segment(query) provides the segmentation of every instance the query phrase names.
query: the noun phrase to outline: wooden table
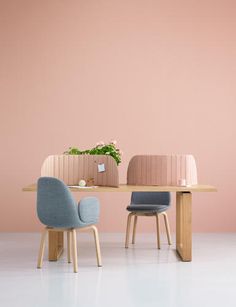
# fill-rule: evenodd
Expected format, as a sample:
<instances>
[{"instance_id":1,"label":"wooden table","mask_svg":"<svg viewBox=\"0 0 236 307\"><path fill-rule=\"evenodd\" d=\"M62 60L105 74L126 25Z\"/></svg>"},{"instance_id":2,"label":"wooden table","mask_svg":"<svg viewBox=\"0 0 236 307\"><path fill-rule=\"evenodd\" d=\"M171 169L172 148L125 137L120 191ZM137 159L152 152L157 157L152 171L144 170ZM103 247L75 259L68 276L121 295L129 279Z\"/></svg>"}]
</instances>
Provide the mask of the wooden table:
<instances>
[{"instance_id":1,"label":"wooden table","mask_svg":"<svg viewBox=\"0 0 236 307\"><path fill-rule=\"evenodd\" d=\"M145 192L149 191L162 192L166 191L171 192L176 192L176 249L182 261L192 261L192 192L215 192L218 190L214 187L209 185L196 185L188 187L168 186L134 186L122 184L117 188L113 187L102 187L81 189L77 188L69 188L73 192L129 192L140 191ZM54 261L58 260L63 250L63 232L59 231L57 232L49 232L49 260ZM35 183L30 185L25 187L24 186L23 191L29 192L33 192L37 191L37 187Z\"/></svg>"}]
</instances>

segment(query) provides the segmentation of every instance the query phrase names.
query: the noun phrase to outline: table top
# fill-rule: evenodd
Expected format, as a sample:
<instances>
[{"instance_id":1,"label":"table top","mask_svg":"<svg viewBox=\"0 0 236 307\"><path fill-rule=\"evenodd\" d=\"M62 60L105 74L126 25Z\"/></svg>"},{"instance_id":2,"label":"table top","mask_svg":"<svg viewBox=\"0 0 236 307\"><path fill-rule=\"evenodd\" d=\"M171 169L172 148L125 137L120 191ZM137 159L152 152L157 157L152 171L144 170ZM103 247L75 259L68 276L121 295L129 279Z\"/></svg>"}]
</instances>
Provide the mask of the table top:
<instances>
[{"instance_id":1,"label":"table top","mask_svg":"<svg viewBox=\"0 0 236 307\"><path fill-rule=\"evenodd\" d=\"M164 191L173 192L216 192L217 190L214 186L208 185L194 185L186 187L174 186L142 186L134 185L120 184L119 187L103 187L105 186L94 187L88 188L90 187L84 188L70 187L71 192L133 192L137 191L144 192L166 192ZM37 186L35 183L27 186L22 189L23 191L28 192L33 192L37 191Z\"/></svg>"}]
</instances>

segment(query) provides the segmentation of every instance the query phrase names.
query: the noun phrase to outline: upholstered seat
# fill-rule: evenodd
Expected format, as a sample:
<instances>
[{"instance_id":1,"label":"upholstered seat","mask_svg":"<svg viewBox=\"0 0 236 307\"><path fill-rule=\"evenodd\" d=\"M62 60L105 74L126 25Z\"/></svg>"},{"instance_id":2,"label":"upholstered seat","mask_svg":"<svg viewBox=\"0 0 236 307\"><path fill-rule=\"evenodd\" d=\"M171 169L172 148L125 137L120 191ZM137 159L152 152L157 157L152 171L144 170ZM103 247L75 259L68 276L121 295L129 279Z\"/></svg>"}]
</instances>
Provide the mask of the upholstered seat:
<instances>
[{"instance_id":1,"label":"upholstered seat","mask_svg":"<svg viewBox=\"0 0 236 307\"><path fill-rule=\"evenodd\" d=\"M144 205L136 205L134 204L127 207L127 210L131 212L140 212L138 211L144 212L151 213L149 212L155 213L155 212L159 213L163 212L167 210L167 208L166 206L157 204L157 205L148 204Z\"/></svg>"}]
</instances>

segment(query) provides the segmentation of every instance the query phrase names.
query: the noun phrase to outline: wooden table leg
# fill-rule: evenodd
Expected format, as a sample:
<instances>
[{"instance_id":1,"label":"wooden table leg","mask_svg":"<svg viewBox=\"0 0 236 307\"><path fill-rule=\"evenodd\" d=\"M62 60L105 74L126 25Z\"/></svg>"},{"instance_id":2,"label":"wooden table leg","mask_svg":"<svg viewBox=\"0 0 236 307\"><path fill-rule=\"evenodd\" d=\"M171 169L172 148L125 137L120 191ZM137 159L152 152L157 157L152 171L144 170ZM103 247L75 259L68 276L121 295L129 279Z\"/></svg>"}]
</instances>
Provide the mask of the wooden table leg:
<instances>
[{"instance_id":1,"label":"wooden table leg","mask_svg":"<svg viewBox=\"0 0 236 307\"><path fill-rule=\"evenodd\" d=\"M64 239L64 232L62 231L48 231L48 257L49 261L57 261L60 257L63 251Z\"/></svg>"},{"instance_id":2,"label":"wooden table leg","mask_svg":"<svg viewBox=\"0 0 236 307\"><path fill-rule=\"evenodd\" d=\"M182 261L191 261L192 259L192 194L189 192L177 192L176 199L176 246L177 252L179 255Z\"/></svg>"}]
</instances>

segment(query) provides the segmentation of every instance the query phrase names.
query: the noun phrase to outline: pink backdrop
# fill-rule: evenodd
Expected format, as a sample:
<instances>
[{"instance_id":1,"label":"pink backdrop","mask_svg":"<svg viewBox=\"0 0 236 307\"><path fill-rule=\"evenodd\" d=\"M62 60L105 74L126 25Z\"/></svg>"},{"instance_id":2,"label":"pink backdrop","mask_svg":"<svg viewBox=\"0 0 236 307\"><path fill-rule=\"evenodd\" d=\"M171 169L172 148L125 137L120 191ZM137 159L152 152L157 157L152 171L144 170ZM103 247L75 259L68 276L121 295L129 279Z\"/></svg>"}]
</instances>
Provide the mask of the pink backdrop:
<instances>
[{"instance_id":1,"label":"pink backdrop","mask_svg":"<svg viewBox=\"0 0 236 307\"><path fill-rule=\"evenodd\" d=\"M35 193L22 193L22 187L35 181L39 175L42 162L47 155L61 153L71 145L77 145L84 149L101 140L117 139L124 154L123 162L120 167L121 182L126 181L126 171L129 159L135 154L192 153L196 158L200 183L218 186L218 193L193 194L193 231L236 231L236 204L235 200L236 166L235 122L236 106L235 96L236 58L236 2L232 0L169 1L163 0L70 0L36 0L0 0L0 100L1 108L0 131L1 138L0 215L0 231L37 231L41 227L35 215ZM101 214L100 231L123 232L125 228L127 214L125 208L128 203L130 194L99 194L101 201ZM154 220L143 219L138 226L139 231L154 231ZM175 225L175 206L169 212L172 229Z\"/></svg>"}]
</instances>

